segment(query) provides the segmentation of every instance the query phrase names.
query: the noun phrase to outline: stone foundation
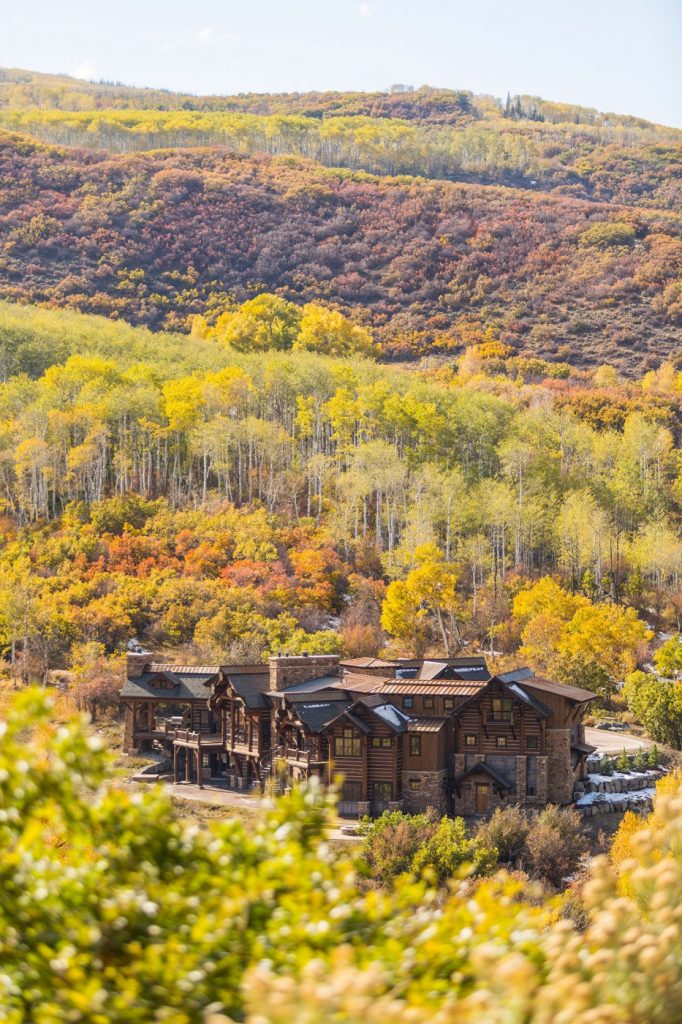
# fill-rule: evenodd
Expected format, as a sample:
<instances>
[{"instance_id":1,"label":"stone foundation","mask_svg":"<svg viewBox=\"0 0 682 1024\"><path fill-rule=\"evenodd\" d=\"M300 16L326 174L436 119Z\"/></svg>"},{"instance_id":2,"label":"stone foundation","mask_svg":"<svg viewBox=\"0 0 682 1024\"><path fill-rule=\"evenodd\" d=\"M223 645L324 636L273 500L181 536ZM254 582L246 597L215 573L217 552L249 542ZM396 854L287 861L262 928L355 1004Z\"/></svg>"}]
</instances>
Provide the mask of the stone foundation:
<instances>
[{"instance_id":1,"label":"stone foundation","mask_svg":"<svg viewBox=\"0 0 682 1024\"><path fill-rule=\"evenodd\" d=\"M409 813L420 813L431 807L441 814L448 814L449 808L447 782L448 772L444 770L435 772L405 771L402 776L403 809ZM409 785L415 781L419 781L419 788L415 790Z\"/></svg>"}]
</instances>

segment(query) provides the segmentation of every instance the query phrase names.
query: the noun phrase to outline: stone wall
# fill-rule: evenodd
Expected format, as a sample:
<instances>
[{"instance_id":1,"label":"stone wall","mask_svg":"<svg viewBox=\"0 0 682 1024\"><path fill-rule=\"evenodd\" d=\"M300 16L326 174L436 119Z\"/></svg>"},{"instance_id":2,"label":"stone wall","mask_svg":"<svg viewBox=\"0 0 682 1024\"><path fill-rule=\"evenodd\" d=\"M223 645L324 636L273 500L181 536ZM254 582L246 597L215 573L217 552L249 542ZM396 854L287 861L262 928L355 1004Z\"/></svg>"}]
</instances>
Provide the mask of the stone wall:
<instances>
[{"instance_id":1,"label":"stone wall","mask_svg":"<svg viewBox=\"0 0 682 1024\"><path fill-rule=\"evenodd\" d=\"M270 691L281 691L297 684L303 683L316 678L331 675L339 676L339 655L319 655L310 657L300 656L277 656L269 658L270 686Z\"/></svg>"},{"instance_id":2,"label":"stone wall","mask_svg":"<svg viewBox=\"0 0 682 1024\"><path fill-rule=\"evenodd\" d=\"M447 784L448 772L443 770L434 772L405 771L402 775L402 802L404 810L408 813L421 813L431 806L442 814L448 813L449 805ZM419 781L419 789L411 790L410 782Z\"/></svg>"},{"instance_id":3,"label":"stone wall","mask_svg":"<svg viewBox=\"0 0 682 1024\"><path fill-rule=\"evenodd\" d=\"M546 734L547 768L547 791L546 798L549 803L566 804L573 801L574 774L571 759L571 738L570 729L547 729Z\"/></svg>"}]
</instances>

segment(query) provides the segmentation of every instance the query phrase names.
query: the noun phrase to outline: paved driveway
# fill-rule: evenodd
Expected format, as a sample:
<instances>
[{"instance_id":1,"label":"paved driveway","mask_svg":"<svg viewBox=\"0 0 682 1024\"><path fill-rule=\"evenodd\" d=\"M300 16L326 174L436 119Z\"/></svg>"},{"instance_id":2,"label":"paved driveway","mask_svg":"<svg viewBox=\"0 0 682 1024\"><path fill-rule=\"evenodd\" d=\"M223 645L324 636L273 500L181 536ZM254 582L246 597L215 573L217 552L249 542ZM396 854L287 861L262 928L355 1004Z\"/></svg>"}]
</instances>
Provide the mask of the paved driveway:
<instances>
[{"instance_id":1,"label":"paved driveway","mask_svg":"<svg viewBox=\"0 0 682 1024\"><path fill-rule=\"evenodd\" d=\"M591 727L585 727L585 739L587 743L596 747L599 753L620 754L624 749L628 752L633 752L642 749L648 749L651 745L650 741L625 732L602 730Z\"/></svg>"}]
</instances>

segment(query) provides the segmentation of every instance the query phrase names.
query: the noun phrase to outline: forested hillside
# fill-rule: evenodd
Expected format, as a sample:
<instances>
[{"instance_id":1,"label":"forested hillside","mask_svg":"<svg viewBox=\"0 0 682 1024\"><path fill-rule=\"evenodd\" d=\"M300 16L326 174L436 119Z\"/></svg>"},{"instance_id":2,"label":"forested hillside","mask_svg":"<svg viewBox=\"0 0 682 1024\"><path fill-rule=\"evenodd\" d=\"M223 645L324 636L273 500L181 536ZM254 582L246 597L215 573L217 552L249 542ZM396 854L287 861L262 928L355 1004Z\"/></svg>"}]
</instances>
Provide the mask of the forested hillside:
<instances>
[{"instance_id":1,"label":"forested hillside","mask_svg":"<svg viewBox=\"0 0 682 1024\"><path fill-rule=\"evenodd\" d=\"M0 641L7 651L26 650L39 671L75 660L86 643L114 652L134 633L159 647L183 647L188 656L221 660L258 659L271 650L375 653L386 643L381 623L402 650L444 643L452 650L483 642L527 659L604 691L636 666L651 635L637 616L679 631L682 570L680 437L682 380L670 363L636 383L619 386L613 369L571 377L568 366L544 365L561 373L538 384L544 364L522 359L489 342L470 348L458 367L419 372L393 369L359 354L334 359L313 350L356 335L354 328L307 305L301 317L281 299L266 296L221 319L214 329L199 322L191 338L151 332L80 314L4 305L0 310L4 383L0 384ZM274 347L261 348L268 331Z\"/></svg>"},{"instance_id":2,"label":"forested hillside","mask_svg":"<svg viewBox=\"0 0 682 1024\"><path fill-rule=\"evenodd\" d=\"M159 328L187 330L193 313L215 317L232 303L271 290L300 303L317 299L337 307L374 329L387 357L401 357L433 351L458 351L491 335L521 353L589 365L609 362L634 371L677 351L680 341L682 250L680 217L670 211L636 209L517 189L365 174L341 169L331 170L299 157L242 156L223 148L172 150L114 156L98 152L51 147L11 134L0 134L0 295L19 301L65 305Z\"/></svg>"}]
</instances>

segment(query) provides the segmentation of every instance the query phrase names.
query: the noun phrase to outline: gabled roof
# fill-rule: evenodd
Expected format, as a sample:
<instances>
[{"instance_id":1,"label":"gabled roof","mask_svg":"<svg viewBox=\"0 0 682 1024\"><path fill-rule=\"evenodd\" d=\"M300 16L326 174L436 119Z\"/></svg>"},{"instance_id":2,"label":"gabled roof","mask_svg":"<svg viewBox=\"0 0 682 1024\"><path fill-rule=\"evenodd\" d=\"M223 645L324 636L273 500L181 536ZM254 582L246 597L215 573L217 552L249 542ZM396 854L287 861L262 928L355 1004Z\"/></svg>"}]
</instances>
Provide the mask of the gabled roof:
<instances>
[{"instance_id":1,"label":"gabled roof","mask_svg":"<svg viewBox=\"0 0 682 1024\"><path fill-rule=\"evenodd\" d=\"M297 702L293 705L296 714L300 721L313 733L320 732L329 723L337 718L351 707L353 703L351 700L309 700Z\"/></svg>"},{"instance_id":2,"label":"gabled roof","mask_svg":"<svg viewBox=\"0 0 682 1024\"><path fill-rule=\"evenodd\" d=\"M360 699L358 703L370 708L372 712L395 732L400 733L404 732L408 726L409 722L409 717L401 710L381 696L382 695L369 695Z\"/></svg>"},{"instance_id":3,"label":"gabled roof","mask_svg":"<svg viewBox=\"0 0 682 1024\"><path fill-rule=\"evenodd\" d=\"M551 715L551 710L537 698L533 695L529 693L520 685L516 682L507 684L507 688L524 703L533 708L541 717L546 718Z\"/></svg>"},{"instance_id":4,"label":"gabled roof","mask_svg":"<svg viewBox=\"0 0 682 1024\"><path fill-rule=\"evenodd\" d=\"M252 710L269 707L269 702L266 695L269 688L270 680L269 673L267 669L260 673L248 673L228 672L227 679L234 692L242 699L246 707Z\"/></svg>"},{"instance_id":5,"label":"gabled roof","mask_svg":"<svg viewBox=\"0 0 682 1024\"><path fill-rule=\"evenodd\" d=\"M454 778L454 785L457 789L461 783L467 778L473 775L481 773L487 775L491 780L496 788L508 791L514 789L514 785L500 772L490 764L484 761L480 761L470 766Z\"/></svg>"},{"instance_id":6,"label":"gabled roof","mask_svg":"<svg viewBox=\"0 0 682 1024\"><path fill-rule=\"evenodd\" d=\"M350 711L346 709L341 710L339 714L326 724L327 729L342 717L349 719L360 728L363 732L368 733L372 731L371 727L354 714L355 710L359 707L364 707L376 716L394 732L399 733L406 731L410 720L408 716L400 709L391 704L379 695L372 695L353 701Z\"/></svg>"},{"instance_id":7,"label":"gabled roof","mask_svg":"<svg viewBox=\"0 0 682 1024\"><path fill-rule=\"evenodd\" d=\"M424 661L416 676L416 680L443 679L461 679L486 681L491 677L484 656L468 658Z\"/></svg>"},{"instance_id":8,"label":"gabled roof","mask_svg":"<svg viewBox=\"0 0 682 1024\"><path fill-rule=\"evenodd\" d=\"M186 672L183 666L172 671L160 671L146 672L138 677L128 678L122 688L120 696L124 698L150 698L161 701L181 702L186 701L207 701L211 693L210 684L217 674L217 670L205 669L198 671ZM161 679L167 684L163 686L155 685L155 681Z\"/></svg>"}]
</instances>

